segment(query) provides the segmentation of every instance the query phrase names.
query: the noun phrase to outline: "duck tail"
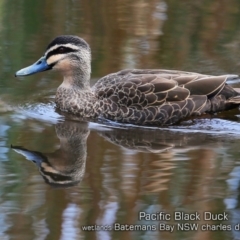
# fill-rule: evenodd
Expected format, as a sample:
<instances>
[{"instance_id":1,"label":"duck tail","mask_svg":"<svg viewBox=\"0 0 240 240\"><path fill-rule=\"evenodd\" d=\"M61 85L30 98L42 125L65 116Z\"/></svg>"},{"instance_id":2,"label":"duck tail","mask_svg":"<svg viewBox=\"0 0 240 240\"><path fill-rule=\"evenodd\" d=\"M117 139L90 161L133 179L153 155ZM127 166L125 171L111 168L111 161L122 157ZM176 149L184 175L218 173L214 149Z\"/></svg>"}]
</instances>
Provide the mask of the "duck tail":
<instances>
[{"instance_id":1,"label":"duck tail","mask_svg":"<svg viewBox=\"0 0 240 240\"><path fill-rule=\"evenodd\" d=\"M235 93L235 94L228 98L226 102L228 103L237 105L240 104L240 88L232 88L232 89Z\"/></svg>"},{"instance_id":2,"label":"duck tail","mask_svg":"<svg viewBox=\"0 0 240 240\"><path fill-rule=\"evenodd\" d=\"M240 88L233 88L235 92L237 92L240 96Z\"/></svg>"},{"instance_id":3,"label":"duck tail","mask_svg":"<svg viewBox=\"0 0 240 240\"><path fill-rule=\"evenodd\" d=\"M240 104L240 95L238 96L236 96L231 98L227 100L227 103L236 104Z\"/></svg>"}]
</instances>

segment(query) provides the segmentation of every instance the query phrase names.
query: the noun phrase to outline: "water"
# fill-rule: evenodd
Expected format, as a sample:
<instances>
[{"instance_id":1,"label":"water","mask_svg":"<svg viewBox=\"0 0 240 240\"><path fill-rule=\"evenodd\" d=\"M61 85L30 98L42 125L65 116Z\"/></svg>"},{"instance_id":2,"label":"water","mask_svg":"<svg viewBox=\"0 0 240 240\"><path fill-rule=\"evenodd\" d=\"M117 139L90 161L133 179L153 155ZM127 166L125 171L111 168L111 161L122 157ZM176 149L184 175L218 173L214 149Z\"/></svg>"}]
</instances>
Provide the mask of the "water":
<instances>
[{"instance_id":1,"label":"water","mask_svg":"<svg viewBox=\"0 0 240 240\"><path fill-rule=\"evenodd\" d=\"M20 79L13 78L15 71L32 63L41 57L48 43L56 36L62 34L72 34L81 36L89 42L93 54L91 84L104 75L125 68L158 68L175 69L212 74L239 74L239 57L240 53L239 36L240 7L238 0L220 1L163 1L159 0L137 1L120 0L116 1L81 1L67 0L50 1L0 0L0 60L1 64L0 83L0 239L46 239L50 240L61 239L209 239L239 239L240 207L239 203L240 175L239 149L240 139L240 114L238 109L212 116L204 116L193 121L185 121L181 125L164 128L146 128L109 122L91 123L74 121L55 110L54 95L57 87L61 82L61 76L53 72L46 72ZM200 220L178 221L175 212L192 213L200 214ZM182 223L198 224L198 230L187 231L181 230ZM218 216L218 220L204 218L204 211ZM172 234L167 228L165 224L174 228ZM129 227L142 229L138 231L127 230ZM140 213L153 218L140 217ZM232 83L236 87L240 87L240 83ZM162 218L168 214L169 220ZM186 230L189 225L183 225Z\"/></svg>"}]
</instances>

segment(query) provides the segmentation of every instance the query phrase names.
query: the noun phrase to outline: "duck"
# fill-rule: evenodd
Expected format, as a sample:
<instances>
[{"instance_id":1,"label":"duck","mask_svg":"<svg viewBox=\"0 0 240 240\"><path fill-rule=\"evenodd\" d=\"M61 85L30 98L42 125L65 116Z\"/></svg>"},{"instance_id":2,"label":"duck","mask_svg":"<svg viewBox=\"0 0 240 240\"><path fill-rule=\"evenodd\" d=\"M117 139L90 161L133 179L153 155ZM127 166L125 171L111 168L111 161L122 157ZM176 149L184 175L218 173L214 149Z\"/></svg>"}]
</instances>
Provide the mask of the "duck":
<instances>
[{"instance_id":1,"label":"duck","mask_svg":"<svg viewBox=\"0 0 240 240\"><path fill-rule=\"evenodd\" d=\"M89 44L83 39L77 36L71 35L61 35L52 40L47 47L43 56L33 64L16 72L14 76L21 77L49 70L55 70L61 73L63 77L63 81L57 89L55 98L56 108L62 112L81 118L97 121L103 119L110 121L127 124L151 126L165 126L177 124L193 116L224 111L238 107L240 103L240 91L226 83L230 80L240 79L238 75L222 75L216 76L184 71L159 69L127 69L106 75L98 80L92 87L90 86L91 70L91 50Z\"/></svg>"}]
</instances>

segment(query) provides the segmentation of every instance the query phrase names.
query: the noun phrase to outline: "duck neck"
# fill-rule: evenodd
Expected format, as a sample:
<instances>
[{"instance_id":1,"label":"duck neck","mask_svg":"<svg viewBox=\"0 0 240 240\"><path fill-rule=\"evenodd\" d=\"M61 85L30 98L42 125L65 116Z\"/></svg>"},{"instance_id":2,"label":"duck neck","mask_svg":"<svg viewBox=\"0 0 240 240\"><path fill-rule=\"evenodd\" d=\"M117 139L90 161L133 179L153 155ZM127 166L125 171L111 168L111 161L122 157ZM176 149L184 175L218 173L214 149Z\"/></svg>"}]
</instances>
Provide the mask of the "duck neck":
<instances>
[{"instance_id":1,"label":"duck neck","mask_svg":"<svg viewBox=\"0 0 240 240\"><path fill-rule=\"evenodd\" d=\"M89 76L83 76L80 79L80 75L73 75L68 77L65 74L63 83L58 87L55 100L57 107L62 111L68 112L72 114L76 115L80 117L95 117L96 113L94 111L94 105L97 101L97 100L93 91L91 90L89 80Z\"/></svg>"},{"instance_id":2,"label":"duck neck","mask_svg":"<svg viewBox=\"0 0 240 240\"><path fill-rule=\"evenodd\" d=\"M72 88L77 90L80 91L91 91L90 84L90 78L91 70L85 69L72 69L72 70L64 74L64 78L62 84L59 86L62 88L72 89Z\"/></svg>"}]
</instances>

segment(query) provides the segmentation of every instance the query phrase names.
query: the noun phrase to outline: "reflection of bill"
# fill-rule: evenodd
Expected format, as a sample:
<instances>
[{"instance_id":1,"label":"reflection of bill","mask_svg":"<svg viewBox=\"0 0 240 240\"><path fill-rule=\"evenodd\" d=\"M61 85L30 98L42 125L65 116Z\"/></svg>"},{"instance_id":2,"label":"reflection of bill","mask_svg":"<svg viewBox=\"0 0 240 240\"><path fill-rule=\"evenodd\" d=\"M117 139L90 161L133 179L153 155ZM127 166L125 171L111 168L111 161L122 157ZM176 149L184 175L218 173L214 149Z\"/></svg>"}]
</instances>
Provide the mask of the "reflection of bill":
<instances>
[{"instance_id":1,"label":"reflection of bill","mask_svg":"<svg viewBox=\"0 0 240 240\"><path fill-rule=\"evenodd\" d=\"M57 135L60 141L60 148L52 153L43 153L36 151L32 151L22 147L16 146L11 146L13 150L22 155L26 157L26 159L33 161L38 167L40 173L44 179L46 183L54 187L70 187L78 184L82 179L84 175L85 171L87 152L86 140L89 134L88 123L73 122L69 122L65 121L67 122L57 124L55 127Z\"/></svg>"}]
</instances>

